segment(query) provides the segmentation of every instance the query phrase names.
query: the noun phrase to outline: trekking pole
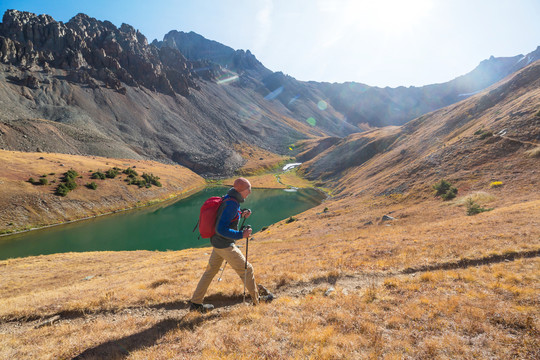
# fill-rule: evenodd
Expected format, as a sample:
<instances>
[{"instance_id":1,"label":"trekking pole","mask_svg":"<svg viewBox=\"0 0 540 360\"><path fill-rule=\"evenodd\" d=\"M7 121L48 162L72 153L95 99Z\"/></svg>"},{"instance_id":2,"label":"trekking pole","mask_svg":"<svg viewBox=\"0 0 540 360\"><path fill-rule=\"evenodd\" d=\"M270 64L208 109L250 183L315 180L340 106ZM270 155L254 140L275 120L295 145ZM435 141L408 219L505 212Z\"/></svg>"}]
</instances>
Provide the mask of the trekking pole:
<instances>
[{"instance_id":1,"label":"trekking pole","mask_svg":"<svg viewBox=\"0 0 540 360\"><path fill-rule=\"evenodd\" d=\"M244 283L244 287L243 302L245 305L246 290L247 272L248 251L249 237L249 235L246 239L246 249L245 262L245 266Z\"/></svg>"},{"instance_id":2,"label":"trekking pole","mask_svg":"<svg viewBox=\"0 0 540 360\"><path fill-rule=\"evenodd\" d=\"M224 271L227 264L227 262L226 260L224 267L223 265L222 271L217 281L220 282L222 281L222 276Z\"/></svg>"}]
</instances>

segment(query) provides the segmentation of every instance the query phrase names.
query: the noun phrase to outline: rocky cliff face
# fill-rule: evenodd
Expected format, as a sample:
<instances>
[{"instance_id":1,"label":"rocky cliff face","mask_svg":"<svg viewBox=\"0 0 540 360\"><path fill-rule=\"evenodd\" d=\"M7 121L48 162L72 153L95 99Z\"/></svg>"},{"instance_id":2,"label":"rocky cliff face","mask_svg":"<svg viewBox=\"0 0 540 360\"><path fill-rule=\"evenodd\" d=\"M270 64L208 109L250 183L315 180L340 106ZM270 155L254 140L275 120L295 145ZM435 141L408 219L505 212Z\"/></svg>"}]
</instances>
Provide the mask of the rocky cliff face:
<instances>
[{"instance_id":1,"label":"rocky cliff face","mask_svg":"<svg viewBox=\"0 0 540 360\"><path fill-rule=\"evenodd\" d=\"M192 72L194 64L186 60L180 52L170 48L159 49L149 45L144 35L129 25L125 24L118 28L108 21L99 21L83 14L79 14L66 23L58 22L49 16L9 10L4 14L3 21L0 25L0 58L1 62L29 68L40 67L46 70L53 68L68 70L70 81L96 86L93 79L104 82L106 86L125 93L124 84L130 86L143 86L149 89L171 95L177 94L188 96L191 87L197 89L194 79L197 75Z\"/></svg>"}]
</instances>

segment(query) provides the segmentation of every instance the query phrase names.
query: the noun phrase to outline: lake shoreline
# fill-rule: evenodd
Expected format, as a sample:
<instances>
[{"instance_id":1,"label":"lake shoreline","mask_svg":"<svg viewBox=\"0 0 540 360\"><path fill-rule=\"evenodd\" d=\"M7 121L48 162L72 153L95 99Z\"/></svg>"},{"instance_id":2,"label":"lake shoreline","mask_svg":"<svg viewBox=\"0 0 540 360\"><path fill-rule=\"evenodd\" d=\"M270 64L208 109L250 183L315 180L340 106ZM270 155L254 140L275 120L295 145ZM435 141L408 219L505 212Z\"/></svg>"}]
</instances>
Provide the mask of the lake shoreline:
<instances>
[{"instance_id":1,"label":"lake shoreline","mask_svg":"<svg viewBox=\"0 0 540 360\"><path fill-rule=\"evenodd\" d=\"M0 234L0 241L6 237L22 234L33 231L46 229L55 227L94 219L126 212L143 209L148 207L167 204L169 202L173 203L180 200L184 199L205 189L208 186L199 186L165 199L156 199L150 200L143 204L111 211L101 214L94 215L62 222L33 227L29 229Z\"/></svg>"}]
</instances>

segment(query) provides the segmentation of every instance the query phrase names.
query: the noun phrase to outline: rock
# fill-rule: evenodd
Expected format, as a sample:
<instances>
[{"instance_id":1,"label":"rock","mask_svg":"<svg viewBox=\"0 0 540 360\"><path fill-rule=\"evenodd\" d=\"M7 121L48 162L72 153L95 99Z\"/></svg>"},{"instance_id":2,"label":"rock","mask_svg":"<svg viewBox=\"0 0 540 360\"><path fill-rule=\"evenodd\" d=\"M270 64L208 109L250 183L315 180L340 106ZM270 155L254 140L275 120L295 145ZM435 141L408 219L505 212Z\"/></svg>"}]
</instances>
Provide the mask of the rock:
<instances>
[{"instance_id":1,"label":"rock","mask_svg":"<svg viewBox=\"0 0 540 360\"><path fill-rule=\"evenodd\" d=\"M388 215L384 215L381 219L383 221L390 221L395 220L395 218Z\"/></svg>"},{"instance_id":2,"label":"rock","mask_svg":"<svg viewBox=\"0 0 540 360\"><path fill-rule=\"evenodd\" d=\"M371 221L367 221L369 222L364 223L364 226L373 225L373 222Z\"/></svg>"},{"instance_id":3,"label":"rock","mask_svg":"<svg viewBox=\"0 0 540 360\"><path fill-rule=\"evenodd\" d=\"M331 295L335 292L335 288L333 287L329 287L331 288L328 288L324 294L324 296L328 296L327 297Z\"/></svg>"}]
</instances>

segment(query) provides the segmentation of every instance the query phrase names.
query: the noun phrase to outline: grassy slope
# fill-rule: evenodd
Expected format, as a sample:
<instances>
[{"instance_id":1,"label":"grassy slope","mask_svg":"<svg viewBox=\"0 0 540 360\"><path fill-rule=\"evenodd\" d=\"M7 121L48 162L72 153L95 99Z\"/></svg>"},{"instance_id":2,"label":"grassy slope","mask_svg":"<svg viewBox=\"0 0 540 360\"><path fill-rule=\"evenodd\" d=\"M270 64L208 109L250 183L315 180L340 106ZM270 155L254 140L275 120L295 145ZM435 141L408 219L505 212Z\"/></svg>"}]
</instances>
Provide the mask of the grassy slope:
<instances>
[{"instance_id":1,"label":"grassy slope","mask_svg":"<svg viewBox=\"0 0 540 360\"><path fill-rule=\"evenodd\" d=\"M53 224L102 214L146 204L150 202L161 201L188 193L204 186L204 179L187 169L180 166L166 165L157 162L127 159L118 159L46 153L29 153L9 151L0 151L0 183L2 187L0 198L0 232L7 232L25 228ZM140 188L136 186L128 186L124 180L126 175L121 175L114 179L98 180L90 179L91 171L106 171L115 166L124 169L134 167L138 174L149 173L159 176L163 187ZM76 179L78 187L64 198L53 194L59 184L64 173L71 168L77 171L83 177ZM38 181L40 176L47 174L49 185L39 186L30 184L27 180L31 177ZM87 189L84 185L93 181L99 185L96 190Z\"/></svg>"},{"instance_id":2,"label":"grassy slope","mask_svg":"<svg viewBox=\"0 0 540 360\"><path fill-rule=\"evenodd\" d=\"M219 308L206 316L187 312L187 302L207 262L209 249L193 249L176 252L137 252L62 254L0 261L2 274L0 288L0 358L68 358L82 353L85 357L145 359L192 358L210 359L297 358L422 358L475 358L532 359L540 356L540 259L540 201L537 157L528 156L535 143L525 135L535 131L533 118L538 96L537 87L513 90L512 100L479 113L462 111L474 105L474 99L437 112L404 127L408 137L399 139L389 150L340 174L333 187L337 196L298 216L298 222L276 224L255 236L248 249L258 281L276 292L278 300L255 308L241 306L242 284L230 268L225 270L223 282L213 281L207 299ZM431 183L446 176L459 187L459 197L447 203L433 197ZM510 128L508 136L482 139L473 134L482 126L495 128L491 120ZM467 217L463 200L469 196L495 210ZM471 122L443 129L449 122L467 118L471 114ZM55 315L55 324L38 327L44 318ZM503 180L503 187L490 188L491 181ZM397 219L382 223L384 213ZM489 116L485 112L500 111Z\"/></svg>"}]
</instances>

